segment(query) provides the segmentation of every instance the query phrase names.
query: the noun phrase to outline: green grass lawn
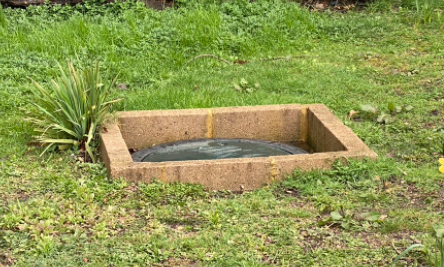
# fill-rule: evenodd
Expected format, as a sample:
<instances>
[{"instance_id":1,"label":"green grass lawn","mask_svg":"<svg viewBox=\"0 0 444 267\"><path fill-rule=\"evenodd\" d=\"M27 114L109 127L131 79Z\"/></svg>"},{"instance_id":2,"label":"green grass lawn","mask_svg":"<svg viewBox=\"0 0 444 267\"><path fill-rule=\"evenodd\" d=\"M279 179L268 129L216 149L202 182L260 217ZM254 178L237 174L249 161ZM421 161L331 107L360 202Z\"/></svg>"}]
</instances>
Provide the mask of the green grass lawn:
<instances>
[{"instance_id":1,"label":"green grass lawn","mask_svg":"<svg viewBox=\"0 0 444 267\"><path fill-rule=\"evenodd\" d=\"M105 7L89 3L81 7L38 7L0 11L0 266L346 266L389 266L393 259L411 244L422 243L434 250L431 234L434 224L444 224L444 175L438 172L438 159L443 155L444 133L439 132L444 123L444 53L443 0L425 1L431 5L418 6L405 0L392 7L389 0L376 2L364 11L344 13L310 12L291 2L241 0L219 3L197 0L182 4L181 8L156 11L128 2ZM171 184L132 184L121 181L107 181L102 164L80 164L70 152L49 153L39 158L41 148L27 145L32 141L32 127L25 119L31 106L33 85L29 77L43 85L59 75L57 63L72 61L77 67L100 59L102 69L119 76L118 82L127 85L127 90L114 89L113 97L124 99L116 106L116 110L168 109L298 103L324 103L380 156L376 161L351 161L347 164L336 164L332 171L297 173L284 181L256 191L240 194L207 191L197 185ZM395 106L412 107L391 116L389 123L380 123L374 115L360 111L360 106L368 104L387 114L391 103ZM396 266L431 266L430 258L419 251L413 251ZM242 79L261 85L250 93L237 91L234 86ZM209 58L197 59L187 64L190 59L203 54L214 54L231 62L246 61L245 64L228 64ZM346 118L351 110L359 111L361 116L351 120ZM291 59L264 60L294 55Z\"/></svg>"}]
</instances>

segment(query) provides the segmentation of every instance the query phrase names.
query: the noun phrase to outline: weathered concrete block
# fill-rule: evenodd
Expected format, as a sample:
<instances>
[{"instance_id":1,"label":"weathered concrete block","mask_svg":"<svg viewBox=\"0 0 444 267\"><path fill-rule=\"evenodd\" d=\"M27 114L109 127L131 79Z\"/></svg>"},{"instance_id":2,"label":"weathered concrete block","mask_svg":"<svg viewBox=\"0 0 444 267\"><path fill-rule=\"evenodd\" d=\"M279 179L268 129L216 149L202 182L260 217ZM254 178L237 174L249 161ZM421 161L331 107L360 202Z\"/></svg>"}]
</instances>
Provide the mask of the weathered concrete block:
<instances>
[{"instance_id":1,"label":"weathered concrete block","mask_svg":"<svg viewBox=\"0 0 444 267\"><path fill-rule=\"evenodd\" d=\"M324 105L293 105L282 105L178 110L144 111L118 112L118 122L107 125L107 131L101 133L102 157L111 178L123 178L129 181L140 182L151 182L153 178L166 182L199 183L212 190L229 190L238 191L255 189L292 174L295 169L307 170L331 168L334 161L345 158L377 158L376 154L369 148ZM308 144L313 150L314 154L232 159L187 161L154 163L142 162L133 162L129 149L141 149L164 143L202 138L245 138L279 142Z\"/></svg>"}]
</instances>

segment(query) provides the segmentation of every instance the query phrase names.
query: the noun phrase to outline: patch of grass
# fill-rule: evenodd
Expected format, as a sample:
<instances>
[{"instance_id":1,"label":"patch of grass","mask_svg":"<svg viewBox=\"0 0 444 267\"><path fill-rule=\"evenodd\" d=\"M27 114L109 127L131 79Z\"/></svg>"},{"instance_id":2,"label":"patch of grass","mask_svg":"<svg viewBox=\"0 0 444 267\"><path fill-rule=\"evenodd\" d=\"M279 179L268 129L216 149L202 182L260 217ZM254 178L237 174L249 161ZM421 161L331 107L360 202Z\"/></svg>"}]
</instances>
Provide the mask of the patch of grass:
<instances>
[{"instance_id":1,"label":"patch of grass","mask_svg":"<svg viewBox=\"0 0 444 267\"><path fill-rule=\"evenodd\" d=\"M375 12L394 12L402 14L403 16L401 19L405 22L413 22L416 28L421 27L427 27L433 25L438 27L442 24L444 12L444 2L440 0L401 0L397 1L383 0L377 0L379 1L374 1L369 4L369 10Z\"/></svg>"},{"instance_id":2,"label":"patch of grass","mask_svg":"<svg viewBox=\"0 0 444 267\"><path fill-rule=\"evenodd\" d=\"M208 197L207 193L203 190L202 186L198 185L193 185L176 183L172 185L168 185L157 181L152 182L154 183L140 185L139 189L141 193L146 199L146 200L151 202L155 205L170 204L184 206L188 201L192 201L197 199L202 198Z\"/></svg>"},{"instance_id":3,"label":"patch of grass","mask_svg":"<svg viewBox=\"0 0 444 267\"><path fill-rule=\"evenodd\" d=\"M8 25L8 22L5 14L4 14L2 6L0 4L0 27L1 31L0 33L4 33L3 32Z\"/></svg>"},{"instance_id":4,"label":"patch of grass","mask_svg":"<svg viewBox=\"0 0 444 267\"><path fill-rule=\"evenodd\" d=\"M0 244L0 265L35 266L85 265L152 266L388 266L403 249L420 242L426 243L432 227L444 219L442 213L444 181L438 170L444 137L440 131L444 109L443 56L444 49L442 25L438 17L442 3L430 1L433 10L430 22L425 4L418 8L413 0L374 2L371 9L343 14L331 12L311 12L290 1L182 1L179 8L155 11L129 1L100 6L89 2L83 6L65 7L47 5L25 9L3 9L0 13L0 73ZM112 76L120 73L117 83L125 86L111 88L110 97L125 99L116 105L116 110L167 109L297 103L324 103L381 157L376 161L338 162L330 171L298 172L284 181L255 191L238 194L227 192L209 192L196 185L170 184L134 184L120 180L108 181L102 164L79 164L69 151L39 156L43 149L26 145L32 140L32 126L24 120L34 88L27 76L44 85L59 75L56 62L70 61L81 66L92 59L102 61L102 69ZM366 104L390 114L389 103L402 107L413 106L413 110L393 114L391 123L381 123L374 119L347 119L348 114ZM396 266L427 266L427 258L420 253L406 255ZM200 58L184 65L201 54L212 54L234 64L228 64L209 58ZM233 85L244 80L248 82L240 92ZM381 215L374 222L370 215Z\"/></svg>"}]
</instances>

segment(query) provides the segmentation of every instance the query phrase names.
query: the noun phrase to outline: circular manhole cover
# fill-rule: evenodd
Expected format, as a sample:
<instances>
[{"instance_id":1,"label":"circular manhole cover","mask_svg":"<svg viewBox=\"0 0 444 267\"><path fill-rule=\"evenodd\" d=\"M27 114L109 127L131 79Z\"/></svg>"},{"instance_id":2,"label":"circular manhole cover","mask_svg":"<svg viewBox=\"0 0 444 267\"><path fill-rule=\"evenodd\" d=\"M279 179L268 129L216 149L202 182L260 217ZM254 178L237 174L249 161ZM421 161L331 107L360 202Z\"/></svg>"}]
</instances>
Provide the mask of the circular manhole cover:
<instances>
[{"instance_id":1,"label":"circular manhole cover","mask_svg":"<svg viewBox=\"0 0 444 267\"><path fill-rule=\"evenodd\" d=\"M308 152L298 147L279 143L258 140L244 139L199 139L195 140L181 141L172 143L168 143L156 146L135 152L132 157L135 162L154 162L177 161L202 160L208 160L234 158L246 158L263 157L285 155L304 154L308 154Z\"/></svg>"}]
</instances>

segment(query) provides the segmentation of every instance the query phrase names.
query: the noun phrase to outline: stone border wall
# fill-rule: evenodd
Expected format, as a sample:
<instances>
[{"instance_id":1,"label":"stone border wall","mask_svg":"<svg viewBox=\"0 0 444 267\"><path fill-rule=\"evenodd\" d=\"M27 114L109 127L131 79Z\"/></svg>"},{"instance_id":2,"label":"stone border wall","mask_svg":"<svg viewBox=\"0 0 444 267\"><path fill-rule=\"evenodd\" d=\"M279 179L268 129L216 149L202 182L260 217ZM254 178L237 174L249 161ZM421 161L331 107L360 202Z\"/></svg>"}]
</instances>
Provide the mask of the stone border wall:
<instances>
[{"instance_id":1,"label":"stone border wall","mask_svg":"<svg viewBox=\"0 0 444 267\"><path fill-rule=\"evenodd\" d=\"M107 125L107 132L101 133L102 157L108 170L108 176L112 178L122 178L135 182L150 182L153 178L166 182L199 183L212 190L229 190L238 191L255 189L292 174L295 169L308 170L330 168L334 161L343 158L370 158L374 159L378 156L371 150L325 106L320 104L308 105L281 105L175 110L131 111L118 113L118 122ZM314 150L313 154L231 159L153 163L149 162L133 162L129 151L141 149L164 143L185 140L201 139L199 138L246 138L289 143L307 142Z\"/></svg>"}]
</instances>

